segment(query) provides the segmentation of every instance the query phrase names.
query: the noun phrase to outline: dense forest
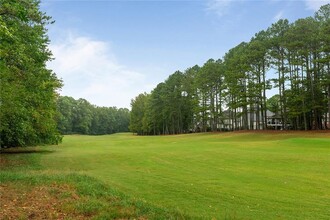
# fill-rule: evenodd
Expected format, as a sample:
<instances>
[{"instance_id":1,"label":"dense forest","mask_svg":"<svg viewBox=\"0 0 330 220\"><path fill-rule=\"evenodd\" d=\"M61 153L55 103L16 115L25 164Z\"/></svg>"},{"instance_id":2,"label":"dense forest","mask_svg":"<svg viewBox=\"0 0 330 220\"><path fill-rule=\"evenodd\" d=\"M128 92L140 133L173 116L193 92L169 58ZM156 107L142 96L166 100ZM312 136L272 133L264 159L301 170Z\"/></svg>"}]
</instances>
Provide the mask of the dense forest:
<instances>
[{"instance_id":1,"label":"dense forest","mask_svg":"<svg viewBox=\"0 0 330 220\"><path fill-rule=\"evenodd\" d=\"M321 129L329 129L330 97L330 4L322 6L313 17L309 17L290 23L287 19L282 19L271 25L267 30L263 30L255 34L249 42L243 42L228 51L223 58L218 60L210 59L201 67L196 65L182 72L178 71L169 76L165 82L159 83L150 94L144 93L139 95L131 101L131 131L140 134L173 134L200 131L235 130L246 129L269 129L273 128L302 130ZM266 92L272 89L278 91L277 95L267 99ZM269 109L273 112L270 118ZM269 127L274 123L278 124L273 127ZM271 122L276 118L277 122Z\"/></svg>"},{"instance_id":2,"label":"dense forest","mask_svg":"<svg viewBox=\"0 0 330 220\"><path fill-rule=\"evenodd\" d=\"M34 0L0 0L0 138L0 146L12 147L21 146L27 146L41 144L52 144L60 141L61 137L57 129L57 125L55 119L57 115L56 104L57 95L56 91L61 87L61 82L52 71L46 68L46 63L52 59L52 55L48 48L49 40L46 34L46 25L52 23L51 18L39 11L39 2Z\"/></svg>"},{"instance_id":3,"label":"dense forest","mask_svg":"<svg viewBox=\"0 0 330 220\"><path fill-rule=\"evenodd\" d=\"M71 97L63 96L65 97L59 97L57 101L57 108L59 112L57 119L57 123L58 129L61 134L84 134L95 135L110 134L118 132L127 132L129 124L130 117L130 113L128 109L124 108L117 109L116 107L100 107L90 104L86 99L80 99L76 100Z\"/></svg>"}]
</instances>

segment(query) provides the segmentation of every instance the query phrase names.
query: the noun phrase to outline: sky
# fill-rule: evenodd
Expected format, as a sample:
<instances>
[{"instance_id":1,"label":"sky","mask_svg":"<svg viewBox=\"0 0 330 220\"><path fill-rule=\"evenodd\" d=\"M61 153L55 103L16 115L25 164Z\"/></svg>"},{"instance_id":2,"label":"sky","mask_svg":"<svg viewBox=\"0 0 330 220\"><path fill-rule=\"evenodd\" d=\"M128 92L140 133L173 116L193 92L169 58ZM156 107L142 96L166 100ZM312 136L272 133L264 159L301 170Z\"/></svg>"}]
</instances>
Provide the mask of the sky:
<instances>
[{"instance_id":1,"label":"sky","mask_svg":"<svg viewBox=\"0 0 330 220\"><path fill-rule=\"evenodd\" d=\"M76 99L83 98L95 105L100 106L124 108L130 108L131 99L144 92L148 93L171 74L178 70L183 71L197 64L201 66L210 58L217 59L222 58L228 50L244 41L248 42L257 32L267 29L273 23L280 19L285 18L292 22L298 19L313 16L320 6L330 2L330 0L315 1L309 0L166 0L41 0L41 10L54 19L54 24L47 26L50 40L50 48L53 54L54 60L48 63L48 67L54 71L64 84L60 91L61 95L70 96Z\"/></svg>"}]
</instances>

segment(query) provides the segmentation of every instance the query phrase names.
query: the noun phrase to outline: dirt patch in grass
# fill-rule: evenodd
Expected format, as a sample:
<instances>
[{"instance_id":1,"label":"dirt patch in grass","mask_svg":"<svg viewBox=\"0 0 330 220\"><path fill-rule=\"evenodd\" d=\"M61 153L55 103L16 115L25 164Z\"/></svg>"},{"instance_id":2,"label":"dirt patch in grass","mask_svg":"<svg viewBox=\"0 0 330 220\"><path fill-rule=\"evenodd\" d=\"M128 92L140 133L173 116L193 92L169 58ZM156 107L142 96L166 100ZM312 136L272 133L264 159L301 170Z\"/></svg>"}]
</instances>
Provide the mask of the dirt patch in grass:
<instances>
[{"instance_id":1,"label":"dirt patch in grass","mask_svg":"<svg viewBox=\"0 0 330 220\"><path fill-rule=\"evenodd\" d=\"M8 165L9 165L9 160L5 157L1 155L0 156L0 167L4 167Z\"/></svg>"},{"instance_id":2,"label":"dirt patch in grass","mask_svg":"<svg viewBox=\"0 0 330 220\"><path fill-rule=\"evenodd\" d=\"M6 156L8 155L1 155L0 153L0 170L2 169L6 169L14 167L23 166L28 164L28 162L24 160L18 160L12 159L8 157Z\"/></svg>"},{"instance_id":3,"label":"dirt patch in grass","mask_svg":"<svg viewBox=\"0 0 330 220\"><path fill-rule=\"evenodd\" d=\"M0 197L1 201L0 206L0 220L15 219L71 219L69 218L78 219L87 219L92 216L85 216L74 212L73 204L79 197L69 185L61 185L55 184L48 186L32 186L27 189L26 185L1 185L0 186Z\"/></svg>"}]
</instances>

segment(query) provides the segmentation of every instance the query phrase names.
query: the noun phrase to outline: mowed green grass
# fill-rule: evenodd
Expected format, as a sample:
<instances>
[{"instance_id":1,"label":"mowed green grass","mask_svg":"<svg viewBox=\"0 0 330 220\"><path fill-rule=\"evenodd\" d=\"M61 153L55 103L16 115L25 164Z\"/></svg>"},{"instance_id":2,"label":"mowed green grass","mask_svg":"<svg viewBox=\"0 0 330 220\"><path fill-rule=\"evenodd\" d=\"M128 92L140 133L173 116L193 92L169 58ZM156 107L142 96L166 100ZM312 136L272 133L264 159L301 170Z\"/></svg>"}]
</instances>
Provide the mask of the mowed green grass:
<instances>
[{"instance_id":1,"label":"mowed green grass","mask_svg":"<svg viewBox=\"0 0 330 220\"><path fill-rule=\"evenodd\" d=\"M196 134L167 136L136 136L128 133L103 136L65 136L62 145L46 148L54 153L43 154L41 158L41 164L44 173L64 174L73 173L88 175L134 199L144 201L154 206L171 210L190 216L192 218L215 219L330 219L330 133L284 132L255 133L251 132L241 133Z\"/></svg>"}]
</instances>

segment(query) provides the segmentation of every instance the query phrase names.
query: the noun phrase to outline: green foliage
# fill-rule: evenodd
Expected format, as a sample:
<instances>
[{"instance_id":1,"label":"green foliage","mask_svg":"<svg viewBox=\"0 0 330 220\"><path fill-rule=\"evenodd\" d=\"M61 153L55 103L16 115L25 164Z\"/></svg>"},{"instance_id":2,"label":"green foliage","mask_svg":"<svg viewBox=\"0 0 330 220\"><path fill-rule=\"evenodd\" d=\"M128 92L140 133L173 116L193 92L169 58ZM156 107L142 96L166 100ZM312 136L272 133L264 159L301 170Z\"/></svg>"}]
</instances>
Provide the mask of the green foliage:
<instances>
[{"instance_id":1,"label":"green foliage","mask_svg":"<svg viewBox=\"0 0 330 220\"><path fill-rule=\"evenodd\" d=\"M49 40L46 34L46 30L45 25L51 23L51 18L47 16L39 10L39 1L33 0L16 1L8 0L0 0L0 9L0 83L0 145L7 147L29 146L40 144L51 144L58 143L61 138L57 132L55 119L56 115L56 106L55 104L57 95L56 90L61 87L61 83L53 72L46 68L46 62L51 60L51 53L48 49Z\"/></svg>"},{"instance_id":2,"label":"green foliage","mask_svg":"<svg viewBox=\"0 0 330 220\"><path fill-rule=\"evenodd\" d=\"M97 135L110 134L118 132L127 132L129 124L130 113L128 109L122 108L118 109L114 107L100 107L92 105L85 99L80 99L76 100L71 97L64 96L58 98L57 103L58 114L57 121L58 128L61 134L86 134Z\"/></svg>"},{"instance_id":3,"label":"green foliage","mask_svg":"<svg viewBox=\"0 0 330 220\"><path fill-rule=\"evenodd\" d=\"M132 108L130 116L130 123L129 127L130 131L134 132L135 133L142 134L146 133L144 124L146 124L145 120L144 122L145 117L147 100L148 100L148 96L145 92L144 94L141 94L131 101L131 106Z\"/></svg>"},{"instance_id":4,"label":"green foliage","mask_svg":"<svg viewBox=\"0 0 330 220\"><path fill-rule=\"evenodd\" d=\"M193 86L193 75L188 70L184 73L178 71L173 74L163 83L158 84L157 86L150 95L146 94L141 94L131 101L131 105L132 109L131 114L130 130L135 133L140 134L168 134L187 133L192 128L193 124L194 96L195 92Z\"/></svg>"},{"instance_id":5,"label":"green foliage","mask_svg":"<svg viewBox=\"0 0 330 220\"><path fill-rule=\"evenodd\" d=\"M280 110L280 105L279 107L280 99L279 95L275 95L273 96L267 100L267 109L276 114L278 114Z\"/></svg>"}]
</instances>

